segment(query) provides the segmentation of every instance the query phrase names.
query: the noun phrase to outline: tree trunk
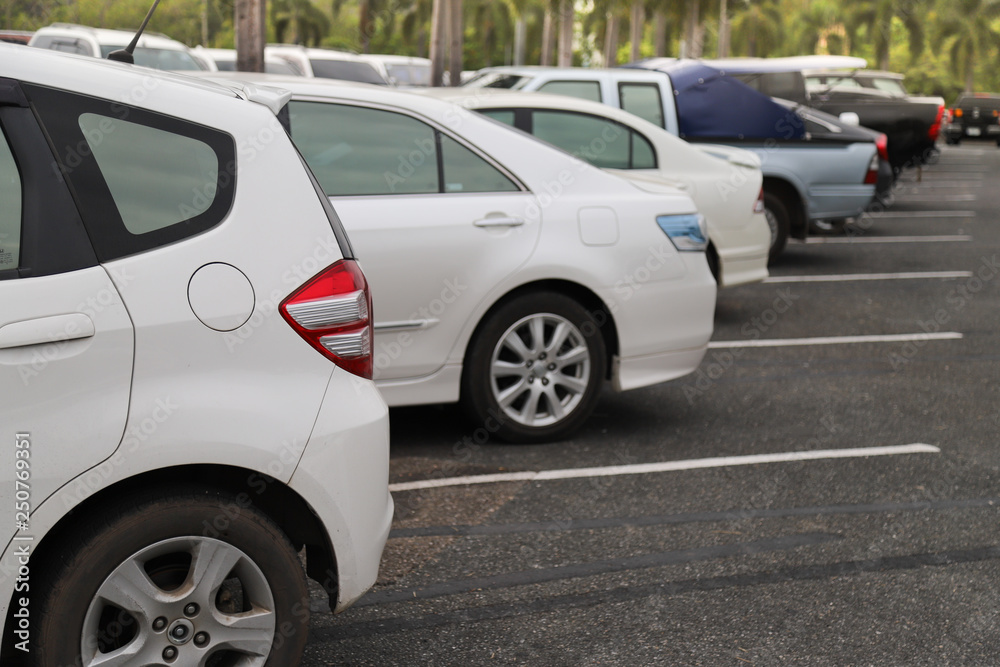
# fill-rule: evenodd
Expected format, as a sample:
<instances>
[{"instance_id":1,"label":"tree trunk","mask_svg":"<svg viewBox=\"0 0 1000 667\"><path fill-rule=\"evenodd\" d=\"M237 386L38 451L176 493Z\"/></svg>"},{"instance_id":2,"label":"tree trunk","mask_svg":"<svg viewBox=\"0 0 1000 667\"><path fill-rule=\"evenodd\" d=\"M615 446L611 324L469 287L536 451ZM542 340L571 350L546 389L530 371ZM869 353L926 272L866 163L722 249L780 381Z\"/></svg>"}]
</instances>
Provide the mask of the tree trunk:
<instances>
[{"instance_id":1,"label":"tree trunk","mask_svg":"<svg viewBox=\"0 0 1000 667\"><path fill-rule=\"evenodd\" d=\"M730 45L730 27L728 13L728 0L720 0L720 13L718 43L718 58L725 58L729 57Z\"/></svg>"},{"instance_id":2,"label":"tree trunk","mask_svg":"<svg viewBox=\"0 0 1000 667\"><path fill-rule=\"evenodd\" d=\"M266 41L266 0L236 0L234 7L234 22L237 56L236 71L257 72L264 72L264 48Z\"/></svg>"},{"instance_id":3,"label":"tree trunk","mask_svg":"<svg viewBox=\"0 0 1000 667\"><path fill-rule=\"evenodd\" d=\"M523 15L518 15L515 26L513 64L516 66L521 66L525 65L526 46L527 26L527 22Z\"/></svg>"},{"instance_id":4,"label":"tree trunk","mask_svg":"<svg viewBox=\"0 0 1000 667\"><path fill-rule=\"evenodd\" d=\"M463 65L464 24L463 7L463 0L450 0L449 25L450 45L449 49L450 63L449 71L450 75L449 85L454 86L460 85Z\"/></svg>"},{"instance_id":5,"label":"tree trunk","mask_svg":"<svg viewBox=\"0 0 1000 667\"><path fill-rule=\"evenodd\" d=\"M975 76L974 61L971 53L966 59L965 68L965 92L970 93L974 91L974 82Z\"/></svg>"},{"instance_id":6,"label":"tree trunk","mask_svg":"<svg viewBox=\"0 0 1000 667\"><path fill-rule=\"evenodd\" d=\"M559 11L559 20L558 60L557 65L560 67L568 67L572 66L574 22L575 15L574 11L573 0L560 0Z\"/></svg>"},{"instance_id":7,"label":"tree trunk","mask_svg":"<svg viewBox=\"0 0 1000 667\"><path fill-rule=\"evenodd\" d=\"M667 18L666 13L662 10L657 10L654 14L654 55L657 57L665 57L667 53Z\"/></svg>"},{"instance_id":8,"label":"tree trunk","mask_svg":"<svg viewBox=\"0 0 1000 667\"><path fill-rule=\"evenodd\" d=\"M701 58L703 55L703 50L705 38L705 23L699 20L695 26L692 47L692 58Z\"/></svg>"},{"instance_id":9,"label":"tree trunk","mask_svg":"<svg viewBox=\"0 0 1000 667\"><path fill-rule=\"evenodd\" d=\"M551 8L547 6L544 12L540 61L540 66L551 66L553 63L554 26L555 22Z\"/></svg>"},{"instance_id":10,"label":"tree trunk","mask_svg":"<svg viewBox=\"0 0 1000 667\"><path fill-rule=\"evenodd\" d=\"M431 73L431 86L442 87L443 79L445 54L444 45L445 22L448 0L433 0L432 11L430 47Z\"/></svg>"},{"instance_id":11,"label":"tree trunk","mask_svg":"<svg viewBox=\"0 0 1000 667\"><path fill-rule=\"evenodd\" d=\"M634 62L641 59L641 46L644 29L645 13L642 0L633 0L631 9L630 22L630 61Z\"/></svg>"},{"instance_id":12,"label":"tree trunk","mask_svg":"<svg viewBox=\"0 0 1000 667\"><path fill-rule=\"evenodd\" d=\"M603 55L606 67L613 67L617 64L617 60L619 21L617 14L612 12L607 15L606 20L606 31L604 44Z\"/></svg>"}]
</instances>

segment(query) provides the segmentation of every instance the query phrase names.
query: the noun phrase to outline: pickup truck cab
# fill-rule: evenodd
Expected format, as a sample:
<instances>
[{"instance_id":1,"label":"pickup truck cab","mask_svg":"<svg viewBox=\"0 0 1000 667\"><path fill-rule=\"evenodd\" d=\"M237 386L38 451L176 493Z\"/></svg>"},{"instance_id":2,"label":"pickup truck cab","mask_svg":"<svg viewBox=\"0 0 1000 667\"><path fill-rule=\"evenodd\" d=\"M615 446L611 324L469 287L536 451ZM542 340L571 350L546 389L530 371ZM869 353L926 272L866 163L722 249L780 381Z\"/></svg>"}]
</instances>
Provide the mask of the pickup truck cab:
<instances>
[{"instance_id":1,"label":"pickup truck cab","mask_svg":"<svg viewBox=\"0 0 1000 667\"><path fill-rule=\"evenodd\" d=\"M772 260L781 253L789 236L806 239L811 221L852 218L860 215L874 198L878 169L878 155L874 140L843 137L843 141L811 141L807 125L800 116L730 77L696 63L697 70L691 69L690 62L648 62L669 72L627 68L607 69L535 67L488 67L464 84L465 88L494 88L562 94L600 102L623 109L693 143L721 144L750 150L760 156L763 181L765 211L772 233L770 256ZM682 98L690 100L696 94L701 107L677 103ZM693 73L694 93L687 93L686 83ZM730 115L714 123L711 115ZM732 94L740 95L738 103L733 103Z\"/></svg>"},{"instance_id":2,"label":"pickup truck cab","mask_svg":"<svg viewBox=\"0 0 1000 667\"><path fill-rule=\"evenodd\" d=\"M966 138L995 140L1000 146L1000 95L991 93L963 93L949 112L947 122L944 128L946 142L951 145L956 145Z\"/></svg>"}]
</instances>

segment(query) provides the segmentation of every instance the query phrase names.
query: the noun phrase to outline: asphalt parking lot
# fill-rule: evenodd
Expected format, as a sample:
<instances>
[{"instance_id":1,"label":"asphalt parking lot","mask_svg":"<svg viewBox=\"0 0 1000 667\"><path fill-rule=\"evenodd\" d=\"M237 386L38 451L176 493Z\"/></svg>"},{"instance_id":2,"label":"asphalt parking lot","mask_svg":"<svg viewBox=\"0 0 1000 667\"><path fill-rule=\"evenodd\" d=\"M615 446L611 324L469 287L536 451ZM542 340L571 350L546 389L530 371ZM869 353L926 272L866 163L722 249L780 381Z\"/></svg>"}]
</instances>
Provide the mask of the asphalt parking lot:
<instances>
[{"instance_id":1,"label":"asphalt parking lot","mask_svg":"<svg viewBox=\"0 0 1000 667\"><path fill-rule=\"evenodd\" d=\"M306 665L995 665L1000 647L1000 488L997 403L1000 339L996 326L1000 276L1000 150L992 143L944 147L938 164L902 176L893 206L842 231L790 244L766 283L720 291L713 343L698 373L668 384L618 395L607 390L586 427L569 442L515 447L493 442L451 406L392 410L392 470L396 515L377 587L344 615L314 614ZM440 486L412 488L427 479ZM474 475L474 485L452 478Z\"/></svg>"}]
</instances>

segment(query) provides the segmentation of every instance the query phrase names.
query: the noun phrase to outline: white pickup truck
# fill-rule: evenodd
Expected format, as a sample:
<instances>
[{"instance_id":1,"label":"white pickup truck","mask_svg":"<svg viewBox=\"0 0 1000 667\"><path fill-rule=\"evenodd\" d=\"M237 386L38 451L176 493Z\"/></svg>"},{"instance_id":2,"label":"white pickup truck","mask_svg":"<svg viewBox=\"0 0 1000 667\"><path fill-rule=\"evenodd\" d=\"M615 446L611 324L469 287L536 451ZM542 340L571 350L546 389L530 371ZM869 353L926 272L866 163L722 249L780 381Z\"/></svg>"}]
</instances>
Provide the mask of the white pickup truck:
<instances>
[{"instance_id":1,"label":"white pickup truck","mask_svg":"<svg viewBox=\"0 0 1000 667\"><path fill-rule=\"evenodd\" d=\"M803 116L777 104L730 77L713 90L713 82L701 76L694 79L702 104L714 104L713 94L721 105L732 104L742 112L748 129L723 124L708 133L704 131L706 115L680 112L676 99L680 92L668 73L629 68L607 69L532 67L497 67L481 70L463 86L467 88L493 88L554 93L605 103L632 113L694 143L705 142L735 146L752 151L761 158L766 215L772 230L772 259L781 252L788 237L807 238L810 221L847 219L859 216L874 198L879 164L876 143L834 123ZM755 108L744 105L751 98L762 109L774 105L777 121L753 115ZM735 88L743 96L737 101L725 99ZM693 133L684 129L699 125L703 130ZM772 132L754 132L755 126Z\"/></svg>"}]
</instances>

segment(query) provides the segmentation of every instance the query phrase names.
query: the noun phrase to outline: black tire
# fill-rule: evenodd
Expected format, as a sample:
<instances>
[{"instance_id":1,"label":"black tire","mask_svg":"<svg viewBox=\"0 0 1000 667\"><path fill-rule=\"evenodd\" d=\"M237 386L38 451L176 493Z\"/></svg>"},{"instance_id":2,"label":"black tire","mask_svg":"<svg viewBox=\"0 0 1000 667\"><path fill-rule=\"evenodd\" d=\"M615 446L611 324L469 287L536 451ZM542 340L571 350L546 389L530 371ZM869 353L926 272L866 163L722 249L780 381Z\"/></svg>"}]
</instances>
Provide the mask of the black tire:
<instances>
[{"instance_id":1,"label":"black tire","mask_svg":"<svg viewBox=\"0 0 1000 667\"><path fill-rule=\"evenodd\" d=\"M791 230L791 220L788 208L780 196L774 193L765 190L764 197L765 214L771 231L771 244L769 254L769 263L773 262L785 248Z\"/></svg>"},{"instance_id":2,"label":"black tire","mask_svg":"<svg viewBox=\"0 0 1000 667\"><path fill-rule=\"evenodd\" d=\"M41 562L43 586L33 598L32 664L41 666L86 664L99 652L103 654L142 648L142 657L150 662L165 651L177 651L170 664L195 666L207 651L223 661L242 658L249 664L273 667L293 667L300 663L307 638L309 614L308 591L301 562L287 537L265 514L235 497L202 492L150 495L117 504L82 522L62 544L49 547L60 552ZM255 648L234 650L223 645L228 631L215 617L219 615L230 619L253 608L255 627L246 629ZM136 572L142 574L143 583L157 595L124 597L137 607L131 611L108 601L127 589ZM192 580L195 562L219 566L199 581ZM182 627L186 641L171 640L167 634L180 632Z\"/></svg>"},{"instance_id":3,"label":"black tire","mask_svg":"<svg viewBox=\"0 0 1000 667\"><path fill-rule=\"evenodd\" d=\"M949 145L954 145L956 146L960 144L960 139L956 138L946 138L946 144Z\"/></svg>"},{"instance_id":4,"label":"black tire","mask_svg":"<svg viewBox=\"0 0 1000 667\"><path fill-rule=\"evenodd\" d=\"M493 436L510 443L538 443L564 439L578 429L589 416L598 399L607 364L605 346L598 320L575 301L558 293L538 292L523 295L501 306L484 321L469 349L463 371L462 403L471 419ZM521 341L523 355L502 342L516 343L514 337ZM567 334L562 343L554 338L561 325ZM535 341L533 326L542 328L541 341ZM494 360L504 367L498 372L494 372ZM498 397L508 391L503 406Z\"/></svg>"}]
</instances>

